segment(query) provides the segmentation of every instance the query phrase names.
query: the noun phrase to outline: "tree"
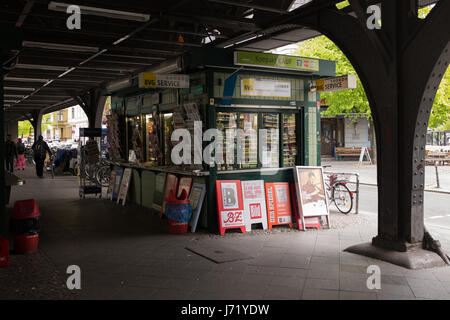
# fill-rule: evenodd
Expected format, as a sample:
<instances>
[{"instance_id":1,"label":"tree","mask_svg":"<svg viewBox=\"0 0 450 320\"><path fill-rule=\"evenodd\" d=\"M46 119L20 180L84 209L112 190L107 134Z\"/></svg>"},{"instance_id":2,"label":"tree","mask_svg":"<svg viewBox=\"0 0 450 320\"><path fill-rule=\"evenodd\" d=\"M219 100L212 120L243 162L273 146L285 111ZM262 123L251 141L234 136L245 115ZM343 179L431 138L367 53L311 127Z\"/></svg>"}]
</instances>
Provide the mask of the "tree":
<instances>
[{"instance_id":1,"label":"tree","mask_svg":"<svg viewBox=\"0 0 450 320\"><path fill-rule=\"evenodd\" d=\"M323 93L321 98L325 98L329 107L322 115L331 117L343 114L352 118L356 118L364 116L371 118L369 103L359 77L357 77L357 88L355 89L336 92ZM314 38L304 41L297 44L297 49L292 53L297 55L321 59L333 60L336 61L336 75L357 74L350 62L343 53L331 40L324 36ZM429 122L429 128L450 128L450 66L446 72L442 80L435 99ZM432 9L434 5L430 5L419 10L419 18L424 19ZM348 2L343 2L340 6L347 6Z\"/></svg>"},{"instance_id":2,"label":"tree","mask_svg":"<svg viewBox=\"0 0 450 320\"><path fill-rule=\"evenodd\" d=\"M23 121L19 121L18 124L18 136L21 137L30 137L32 132L34 131L34 129L31 123L27 120Z\"/></svg>"},{"instance_id":3,"label":"tree","mask_svg":"<svg viewBox=\"0 0 450 320\"><path fill-rule=\"evenodd\" d=\"M366 116L370 118L370 107L364 90L358 76L357 79L357 88L343 91L323 93L321 96L326 99L329 108L323 114L326 116L333 116L345 114L354 118ZM307 40L298 44L298 48L295 52L295 54L302 56L336 61L336 76L351 74L357 74L350 62L343 53L331 40L324 36L319 37Z\"/></svg>"}]
</instances>

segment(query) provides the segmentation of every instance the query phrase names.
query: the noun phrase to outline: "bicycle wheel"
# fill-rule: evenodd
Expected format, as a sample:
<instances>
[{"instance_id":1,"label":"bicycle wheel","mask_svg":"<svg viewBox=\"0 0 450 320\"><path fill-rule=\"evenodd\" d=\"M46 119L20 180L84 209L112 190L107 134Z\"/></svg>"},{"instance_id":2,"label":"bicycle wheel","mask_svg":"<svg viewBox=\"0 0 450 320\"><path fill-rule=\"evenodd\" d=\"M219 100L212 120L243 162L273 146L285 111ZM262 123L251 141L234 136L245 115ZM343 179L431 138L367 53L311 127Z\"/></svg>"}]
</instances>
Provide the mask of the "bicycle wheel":
<instances>
[{"instance_id":1,"label":"bicycle wheel","mask_svg":"<svg viewBox=\"0 0 450 320\"><path fill-rule=\"evenodd\" d=\"M341 213L347 214L352 210L353 204L353 198L352 194L346 185L345 185L341 183L336 183L333 187L332 196L334 200L336 206Z\"/></svg>"},{"instance_id":2,"label":"bicycle wheel","mask_svg":"<svg viewBox=\"0 0 450 320\"><path fill-rule=\"evenodd\" d=\"M100 168L99 169L97 172L97 178L98 184L99 184L104 187L108 187L109 185L110 171L110 167L108 166L104 166Z\"/></svg>"}]
</instances>

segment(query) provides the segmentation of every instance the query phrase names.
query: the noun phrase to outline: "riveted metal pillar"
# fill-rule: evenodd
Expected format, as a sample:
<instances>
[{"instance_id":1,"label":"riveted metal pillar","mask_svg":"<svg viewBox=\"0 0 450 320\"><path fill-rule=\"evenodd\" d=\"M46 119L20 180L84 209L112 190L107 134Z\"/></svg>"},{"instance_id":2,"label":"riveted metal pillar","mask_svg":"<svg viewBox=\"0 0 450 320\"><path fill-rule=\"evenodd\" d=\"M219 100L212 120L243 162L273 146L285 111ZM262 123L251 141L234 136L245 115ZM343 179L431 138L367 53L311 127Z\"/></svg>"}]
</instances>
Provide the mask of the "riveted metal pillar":
<instances>
[{"instance_id":1,"label":"riveted metal pillar","mask_svg":"<svg viewBox=\"0 0 450 320\"><path fill-rule=\"evenodd\" d=\"M296 22L320 31L336 43L347 56L356 70L366 91L374 121L377 144L378 194L378 234L372 241L373 246L406 253L410 248L421 248L424 237L424 220L423 205L426 129L436 91L448 65L448 45L450 38L450 1L439 1L425 20L417 19L417 0L382 0L382 26L380 30L369 30L365 23L367 19L365 1L351 0L350 2L357 16L356 18L332 8L326 8L311 16L301 18ZM423 258L401 264L410 267L425 266ZM357 252L364 254L365 249Z\"/></svg>"}]
</instances>

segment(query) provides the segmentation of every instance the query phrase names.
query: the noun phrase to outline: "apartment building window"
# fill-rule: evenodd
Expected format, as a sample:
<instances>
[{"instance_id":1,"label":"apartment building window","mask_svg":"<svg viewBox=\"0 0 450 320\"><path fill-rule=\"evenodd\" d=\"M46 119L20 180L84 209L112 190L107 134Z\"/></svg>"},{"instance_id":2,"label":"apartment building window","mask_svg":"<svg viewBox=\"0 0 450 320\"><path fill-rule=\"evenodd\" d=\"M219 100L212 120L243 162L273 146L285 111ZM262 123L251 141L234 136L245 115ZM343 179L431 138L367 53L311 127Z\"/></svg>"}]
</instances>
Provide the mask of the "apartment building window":
<instances>
[{"instance_id":1,"label":"apartment building window","mask_svg":"<svg viewBox=\"0 0 450 320\"><path fill-rule=\"evenodd\" d=\"M71 109L72 115L72 119L76 118L75 117L75 108L73 108Z\"/></svg>"},{"instance_id":2,"label":"apartment building window","mask_svg":"<svg viewBox=\"0 0 450 320\"><path fill-rule=\"evenodd\" d=\"M58 121L64 121L64 116L62 111L58 111L57 117L58 119Z\"/></svg>"}]
</instances>

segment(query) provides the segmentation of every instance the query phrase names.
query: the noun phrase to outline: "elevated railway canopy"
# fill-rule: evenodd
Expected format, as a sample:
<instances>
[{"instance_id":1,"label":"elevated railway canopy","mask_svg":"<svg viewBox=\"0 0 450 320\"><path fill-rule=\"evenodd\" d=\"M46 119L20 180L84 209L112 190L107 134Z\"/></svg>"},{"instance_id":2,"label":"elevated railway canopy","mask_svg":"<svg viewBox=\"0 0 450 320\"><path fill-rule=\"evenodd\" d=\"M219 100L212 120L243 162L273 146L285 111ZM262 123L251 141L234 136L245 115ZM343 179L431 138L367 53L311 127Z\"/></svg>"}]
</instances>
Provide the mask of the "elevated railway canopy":
<instances>
[{"instance_id":1,"label":"elevated railway canopy","mask_svg":"<svg viewBox=\"0 0 450 320\"><path fill-rule=\"evenodd\" d=\"M427 267L438 264L437 260L422 252L422 248L437 250L437 244L426 235L424 224L424 176L426 131L430 113L438 87L450 61L450 1L438 0L281 0L277 1L261 0L177 0L155 1L134 0L122 1L90 0L72 0L70 4L55 1L35 0L3 0L0 5L1 64L3 73L0 95L0 122L30 119L38 130L42 114L77 104L81 105L87 113L91 127L98 126L98 116L105 94L127 87L139 72L175 73L184 71L183 55L190 52L205 52L210 48L221 48L228 51L241 50L262 52L324 34L339 46L355 68L367 94L376 132L378 167L378 234L370 245L366 244L349 249L355 252L373 256L412 268ZM418 8L433 4L433 8L425 19L418 19ZM77 8L81 9L81 19L77 25ZM400 255L387 254L393 250Z\"/></svg>"},{"instance_id":2,"label":"elevated railway canopy","mask_svg":"<svg viewBox=\"0 0 450 320\"><path fill-rule=\"evenodd\" d=\"M319 31L301 24L296 17L304 17L333 6L341 1L325 0L284 0L276 1L258 0L248 1L226 0L181 0L155 1L133 0L124 2L99 0L87 1L74 0L69 3L81 6L80 29L69 30L67 25L70 15L66 11L69 5L66 1L29 0L25 1L5 0L0 5L0 30L4 30L3 37L15 37L8 30L19 30L21 35L21 49L4 50L3 68L6 73L4 85L6 119L21 119L43 109L47 112L58 110L78 103L75 97L80 96L94 88L105 86L109 82L170 61L188 51L203 47L231 48L263 52L320 35ZM342 9L342 14L355 15L350 5ZM437 1L420 0L420 7ZM174 72L182 65L165 69ZM380 1L361 1L377 5Z\"/></svg>"}]
</instances>

